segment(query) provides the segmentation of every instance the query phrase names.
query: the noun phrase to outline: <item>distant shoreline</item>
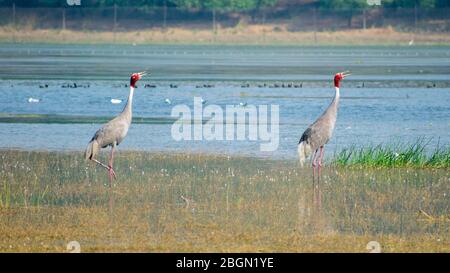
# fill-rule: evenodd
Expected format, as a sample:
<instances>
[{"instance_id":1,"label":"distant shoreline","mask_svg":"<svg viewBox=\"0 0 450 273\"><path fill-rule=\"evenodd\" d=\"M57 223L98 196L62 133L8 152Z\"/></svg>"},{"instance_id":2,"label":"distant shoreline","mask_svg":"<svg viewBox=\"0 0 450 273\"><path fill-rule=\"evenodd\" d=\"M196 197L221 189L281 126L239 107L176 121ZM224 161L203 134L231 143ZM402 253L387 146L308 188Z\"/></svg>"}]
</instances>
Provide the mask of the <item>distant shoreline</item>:
<instances>
[{"instance_id":1,"label":"distant shoreline","mask_svg":"<svg viewBox=\"0 0 450 273\"><path fill-rule=\"evenodd\" d=\"M266 25L251 25L243 28L228 28L220 29L215 33L208 29L189 29L183 28L153 29L138 31L119 32L103 31L86 31L43 29L25 29L15 30L8 27L0 29L0 43L40 43L49 44L53 43L60 44L120 44L143 45L147 44L200 45L257 45L274 46L278 45L295 46L396 46L423 45L450 45L450 33L424 33L400 32L392 28L372 28L364 30L349 30L330 32L326 31L318 32L290 32L283 28Z\"/></svg>"}]
</instances>

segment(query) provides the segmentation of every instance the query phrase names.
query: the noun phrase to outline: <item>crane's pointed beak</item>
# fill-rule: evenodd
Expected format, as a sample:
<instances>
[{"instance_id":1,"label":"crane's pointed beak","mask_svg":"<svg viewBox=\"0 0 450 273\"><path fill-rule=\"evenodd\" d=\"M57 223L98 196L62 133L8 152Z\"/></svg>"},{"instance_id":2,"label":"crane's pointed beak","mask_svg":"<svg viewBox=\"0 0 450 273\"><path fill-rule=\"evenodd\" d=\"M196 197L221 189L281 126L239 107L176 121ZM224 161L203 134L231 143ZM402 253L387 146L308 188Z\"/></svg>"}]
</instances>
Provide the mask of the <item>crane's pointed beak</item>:
<instances>
[{"instance_id":1,"label":"crane's pointed beak","mask_svg":"<svg viewBox=\"0 0 450 273\"><path fill-rule=\"evenodd\" d=\"M350 73L350 71L345 71L341 73L342 77L344 78L353 74Z\"/></svg>"},{"instance_id":2,"label":"crane's pointed beak","mask_svg":"<svg viewBox=\"0 0 450 273\"><path fill-rule=\"evenodd\" d=\"M140 72L137 74L141 77L142 77L148 74L147 71L142 71L144 72Z\"/></svg>"}]
</instances>

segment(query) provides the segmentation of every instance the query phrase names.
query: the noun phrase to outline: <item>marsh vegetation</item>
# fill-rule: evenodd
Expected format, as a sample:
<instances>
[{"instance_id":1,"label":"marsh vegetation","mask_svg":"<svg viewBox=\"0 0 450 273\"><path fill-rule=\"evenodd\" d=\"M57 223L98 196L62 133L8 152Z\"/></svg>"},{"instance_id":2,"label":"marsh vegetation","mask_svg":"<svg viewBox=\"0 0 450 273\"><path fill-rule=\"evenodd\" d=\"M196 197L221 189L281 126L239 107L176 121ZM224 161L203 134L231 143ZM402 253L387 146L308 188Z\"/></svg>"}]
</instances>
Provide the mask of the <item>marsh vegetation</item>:
<instances>
[{"instance_id":1,"label":"marsh vegetation","mask_svg":"<svg viewBox=\"0 0 450 273\"><path fill-rule=\"evenodd\" d=\"M39 252L65 252L67 243L74 240L80 242L82 252L124 251L149 252L192 251L247 252L367 252L366 246L369 241L379 241L383 252L449 252L450 203L449 198L450 168L429 168L343 167L332 164L324 168L320 184L321 205L317 206L313 199L310 169L299 169L295 161L275 161L243 157L225 157L197 154L174 154L170 155L127 151L119 153L116 163L118 178L111 190L107 187L108 179L106 172L85 161L81 153L6 151L0 151L0 251Z\"/></svg>"}]
</instances>

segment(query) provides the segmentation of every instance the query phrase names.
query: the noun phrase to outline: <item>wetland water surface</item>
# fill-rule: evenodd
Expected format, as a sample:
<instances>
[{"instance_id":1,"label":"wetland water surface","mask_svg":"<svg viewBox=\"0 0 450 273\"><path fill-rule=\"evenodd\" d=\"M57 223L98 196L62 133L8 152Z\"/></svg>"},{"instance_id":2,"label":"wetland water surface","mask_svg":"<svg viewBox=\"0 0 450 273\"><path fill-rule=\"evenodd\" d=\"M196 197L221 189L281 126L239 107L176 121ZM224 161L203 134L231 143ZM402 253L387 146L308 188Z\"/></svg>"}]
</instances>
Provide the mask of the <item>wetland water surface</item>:
<instances>
[{"instance_id":1,"label":"wetland water surface","mask_svg":"<svg viewBox=\"0 0 450 273\"><path fill-rule=\"evenodd\" d=\"M434 149L437 143L447 146L450 142L450 47L313 47L155 46L55 45L11 45L0 45L0 148L15 148L35 150L83 150L89 140L102 123L120 112L124 106L128 93L127 85L130 72L148 70L152 73L139 83L133 106L135 120L125 141L120 145L120 149L172 152L200 152L276 158L295 158L298 139L307 126L318 117L330 102L334 93L331 80L334 72L350 69L354 74L342 83L340 106L336 130L327 150L328 155L350 145L372 145L413 141L423 137L431 140L430 147ZM172 139L170 114L174 105L183 104L193 107L194 96L201 97L209 104L224 105L246 103L251 105L278 104L280 111L280 127L279 148L274 152L259 152L260 141L176 141ZM113 104L110 99L121 99L121 103ZM77 88L63 87L77 84ZM292 83L295 87L281 87ZM155 85L145 89L145 84Z\"/></svg>"}]
</instances>

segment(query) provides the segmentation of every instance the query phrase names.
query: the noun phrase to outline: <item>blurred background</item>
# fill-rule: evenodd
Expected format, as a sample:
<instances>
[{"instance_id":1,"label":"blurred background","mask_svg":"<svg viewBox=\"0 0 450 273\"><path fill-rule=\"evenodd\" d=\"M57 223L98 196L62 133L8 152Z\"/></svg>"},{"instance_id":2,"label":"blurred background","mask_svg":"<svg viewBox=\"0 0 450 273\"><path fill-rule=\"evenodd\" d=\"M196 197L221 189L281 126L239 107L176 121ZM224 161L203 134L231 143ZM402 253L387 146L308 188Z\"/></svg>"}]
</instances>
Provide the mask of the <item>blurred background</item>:
<instances>
[{"instance_id":1,"label":"blurred background","mask_svg":"<svg viewBox=\"0 0 450 273\"><path fill-rule=\"evenodd\" d=\"M204 1L196 0L33 0L0 0L0 28L9 35L1 35L0 39L5 41L21 39L20 34L15 35L11 33L21 30L28 31L43 29L49 30L100 31L115 33L130 31L156 31L164 33L163 37L147 37L141 42L162 41L180 41L187 34L180 30L193 32L201 42L216 42L215 38L224 34L229 42L230 35L234 35L233 42L266 42L267 35L279 34L273 42L300 42L290 36L299 32L325 32L376 29L386 29L389 33L400 32L447 33L450 29L450 0L444 0L273 0L208 0ZM302 37L302 42L317 43L319 38L315 33L313 37ZM122 38L101 36L97 38L114 42L120 42ZM209 33L202 36L202 31L208 31ZM67 41L71 41L71 37L64 37ZM247 36L238 39L239 34ZM90 41L97 41L91 37ZM29 40L34 38L23 38Z\"/></svg>"}]
</instances>

